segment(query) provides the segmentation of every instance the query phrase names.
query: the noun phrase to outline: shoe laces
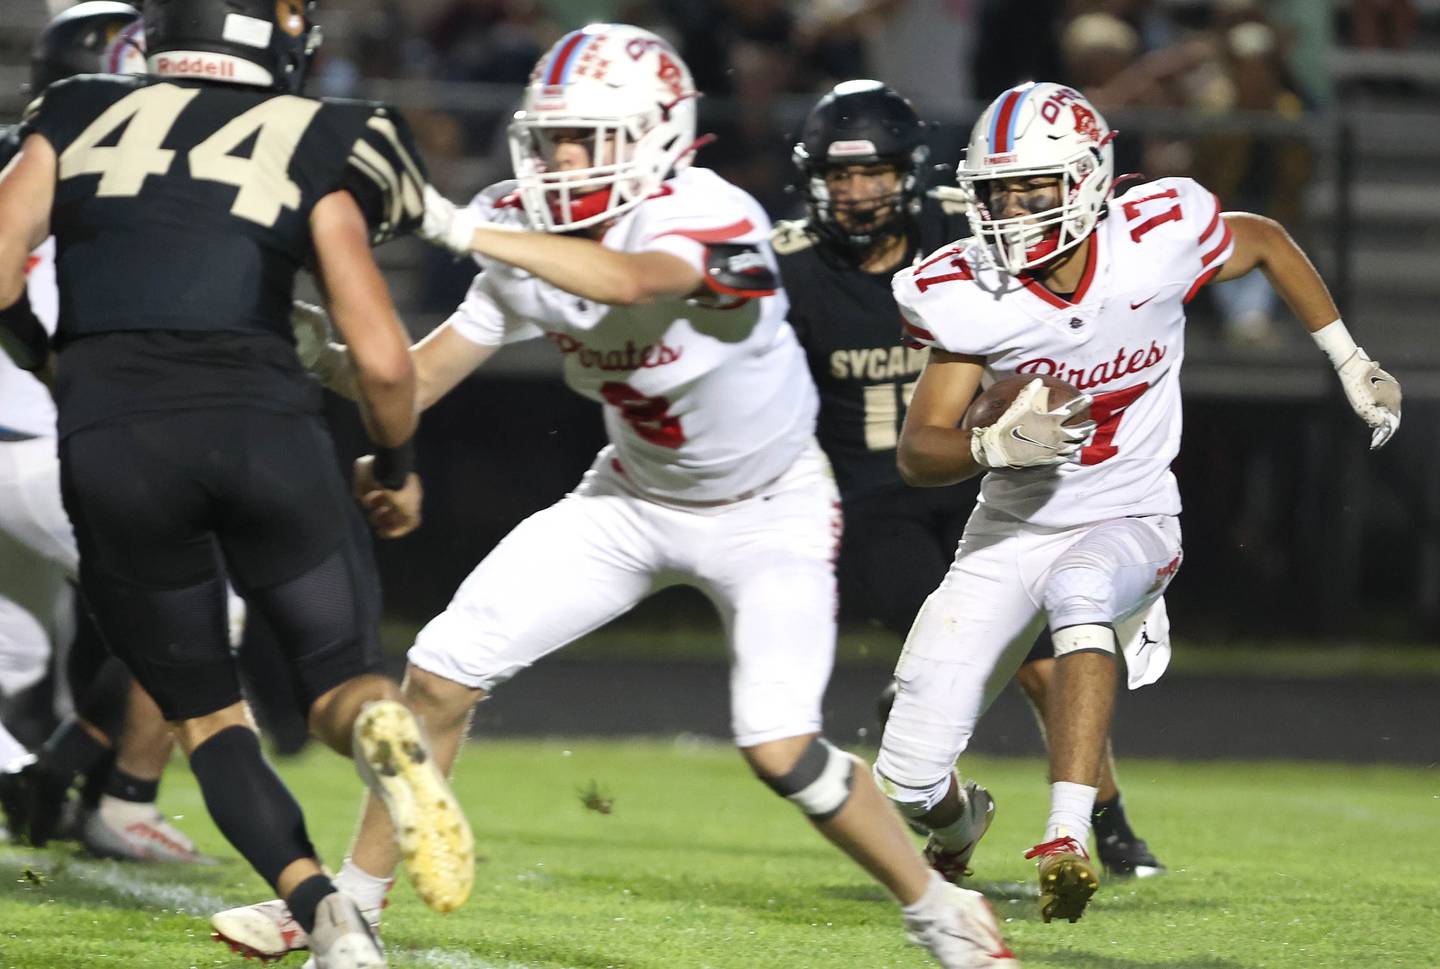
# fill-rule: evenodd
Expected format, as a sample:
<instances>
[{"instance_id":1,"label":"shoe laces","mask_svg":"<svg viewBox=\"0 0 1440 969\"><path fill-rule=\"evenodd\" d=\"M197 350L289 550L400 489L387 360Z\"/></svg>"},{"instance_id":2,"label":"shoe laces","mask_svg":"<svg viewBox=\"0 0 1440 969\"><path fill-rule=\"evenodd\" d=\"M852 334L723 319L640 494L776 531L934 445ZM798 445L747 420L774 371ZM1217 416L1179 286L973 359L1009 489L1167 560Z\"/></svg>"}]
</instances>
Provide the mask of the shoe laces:
<instances>
[{"instance_id":1,"label":"shoe laces","mask_svg":"<svg viewBox=\"0 0 1440 969\"><path fill-rule=\"evenodd\" d=\"M1024 858L1030 859L1060 854L1075 854L1088 858L1088 854L1083 846L1071 836L1065 835L1033 847L1025 853Z\"/></svg>"}]
</instances>

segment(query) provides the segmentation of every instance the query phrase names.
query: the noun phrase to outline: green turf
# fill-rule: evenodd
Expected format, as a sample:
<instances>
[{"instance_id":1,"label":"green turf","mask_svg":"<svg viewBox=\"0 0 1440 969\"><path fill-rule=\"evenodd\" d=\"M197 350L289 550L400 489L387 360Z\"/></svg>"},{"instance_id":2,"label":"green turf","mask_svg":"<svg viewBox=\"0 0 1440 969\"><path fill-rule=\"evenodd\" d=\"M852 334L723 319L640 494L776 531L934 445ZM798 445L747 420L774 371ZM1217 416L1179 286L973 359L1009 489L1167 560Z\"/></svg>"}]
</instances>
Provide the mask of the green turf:
<instances>
[{"instance_id":1,"label":"green turf","mask_svg":"<svg viewBox=\"0 0 1440 969\"><path fill-rule=\"evenodd\" d=\"M711 744L544 742L474 744L456 775L483 857L470 903L444 917L423 910L406 885L394 891L383 929L396 967L701 969L920 968L931 963L901 939L895 910L882 894L752 778L731 750ZM1436 888L1440 862L1440 770L1293 765L1187 764L1128 761L1125 778L1132 816L1174 871L1163 878L1105 885L1081 923L1045 925L1038 920L1024 849L1037 838L1047 805L1042 765L1033 761L976 759L967 768L991 787L999 804L997 820L976 858L977 883L997 905L1012 945L1027 965L1071 969L1350 969L1355 966L1432 969L1440 963ZM190 776L179 766L167 778L161 804L208 850L227 859L216 868L183 871L83 861L68 848L0 850L0 968L243 966L243 962L206 938L209 909L265 898L264 886L225 847L207 820ZM317 752L280 768L306 805L313 837L327 858L338 860L351 827L359 786L345 761ZM614 802L612 814L587 810L578 794L593 782Z\"/></svg>"}]
</instances>

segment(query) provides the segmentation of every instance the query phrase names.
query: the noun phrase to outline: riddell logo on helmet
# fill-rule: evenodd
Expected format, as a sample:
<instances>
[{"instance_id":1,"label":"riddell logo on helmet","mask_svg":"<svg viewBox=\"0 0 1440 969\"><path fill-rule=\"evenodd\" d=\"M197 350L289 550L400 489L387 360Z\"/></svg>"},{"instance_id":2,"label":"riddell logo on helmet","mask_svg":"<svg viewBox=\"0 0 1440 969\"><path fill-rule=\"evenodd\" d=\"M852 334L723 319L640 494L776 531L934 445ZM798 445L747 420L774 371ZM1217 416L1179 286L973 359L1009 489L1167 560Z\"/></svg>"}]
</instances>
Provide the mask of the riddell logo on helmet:
<instances>
[{"instance_id":1,"label":"riddell logo on helmet","mask_svg":"<svg viewBox=\"0 0 1440 969\"><path fill-rule=\"evenodd\" d=\"M995 154L985 156L984 163L987 165L996 165L1007 164L1015 162L1017 157L1014 153L1007 153L1003 154Z\"/></svg>"},{"instance_id":2,"label":"riddell logo on helmet","mask_svg":"<svg viewBox=\"0 0 1440 969\"><path fill-rule=\"evenodd\" d=\"M155 63L156 73L172 76L193 76L235 79L236 73L235 63L231 60L220 58L212 59L197 55L174 58L162 54L157 57Z\"/></svg>"}]
</instances>

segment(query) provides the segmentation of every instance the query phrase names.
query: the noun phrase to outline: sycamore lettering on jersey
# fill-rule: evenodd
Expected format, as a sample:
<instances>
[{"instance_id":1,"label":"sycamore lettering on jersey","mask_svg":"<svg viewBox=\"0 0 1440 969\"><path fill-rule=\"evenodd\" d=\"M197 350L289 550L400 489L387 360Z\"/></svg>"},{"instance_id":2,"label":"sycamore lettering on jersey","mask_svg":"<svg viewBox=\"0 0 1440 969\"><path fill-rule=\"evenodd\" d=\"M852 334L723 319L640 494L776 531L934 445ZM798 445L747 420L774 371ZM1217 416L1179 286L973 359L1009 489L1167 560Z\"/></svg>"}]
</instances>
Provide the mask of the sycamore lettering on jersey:
<instances>
[{"instance_id":1,"label":"sycamore lettering on jersey","mask_svg":"<svg viewBox=\"0 0 1440 969\"><path fill-rule=\"evenodd\" d=\"M889 380L916 375L924 369L928 354L924 348L907 347L898 345L887 348L868 348L835 350L830 355L830 372L833 377L841 380L855 377L873 381Z\"/></svg>"},{"instance_id":2,"label":"sycamore lettering on jersey","mask_svg":"<svg viewBox=\"0 0 1440 969\"><path fill-rule=\"evenodd\" d=\"M605 305L581 299L511 266L480 258L481 269L466 298L447 323L458 333L482 346L544 335L562 351L565 379L573 390L603 404L606 427L626 483L655 498L722 502L771 482L792 465L812 440L817 401L800 349L785 319L788 302L782 290L723 309L678 298L631 306ZM774 269L769 220L755 199L708 170L690 167L667 181L663 191L620 217L605 233L600 244L622 252L666 252L704 273L708 245L724 242L751 244L769 268ZM481 193L471 206L489 222L531 228L522 208L507 203L513 183L502 183Z\"/></svg>"},{"instance_id":3,"label":"sycamore lettering on jersey","mask_svg":"<svg viewBox=\"0 0 1440 969\"><path fill-rule=\"evenodd\" d=\"M1060 377L1095 396L1090 414L1099 427L1078 461L1055 469L987 474L982 485L982 500L991 511L1043 527L1070 527L1126 515L1175 515L1180 511L1179 493L1169 467L1177 453L1182 429L1179 385L1186 303L1233 253L1233 241L1213 195L1188 178L1170 178L1139 186L1109 203L1107 218L1093 232L1081 284L1068 302L1026 277L1008 277L989 266L982 253L969 244L957 244L895 277L894 293L910 335L922 343L951 352L983 357L986 383L1013 373L1033 373Z\"/></svg>"}]
</instances>

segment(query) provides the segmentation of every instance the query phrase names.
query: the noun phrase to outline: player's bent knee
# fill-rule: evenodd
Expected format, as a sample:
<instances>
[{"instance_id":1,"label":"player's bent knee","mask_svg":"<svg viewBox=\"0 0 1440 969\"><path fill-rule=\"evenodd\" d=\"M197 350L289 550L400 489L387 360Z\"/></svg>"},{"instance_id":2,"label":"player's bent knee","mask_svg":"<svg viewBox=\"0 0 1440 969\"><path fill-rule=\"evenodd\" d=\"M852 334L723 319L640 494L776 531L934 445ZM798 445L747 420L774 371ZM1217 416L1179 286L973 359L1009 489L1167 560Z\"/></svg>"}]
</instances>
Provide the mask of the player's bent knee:
<instances>
[{"instance_id":1,"label":"player's bent knee","mask_svg":"<svg viewBox=\"0 0 1440 969\"><path fill-rule=\"evenodd\" d=\"M756 773L772 790L795 805L814 822L823 822L832 819L844 808L853 793L856 758L840 750L818 735L811 740L793 767L785 775L773 776Z\"/></svg>"},{"instance_id":2,"label":"player's bent knee","mask_svg":"<svg viewBox=\"0 0 1440 969\"><path fill-rule=\"evenodd\" d=\"M1045 584L1043 595L1044 606L1053 630L1085 624L1108 624L1114 620L1114 607L1113 576L1104 570L1088 567L1071 567L1056 571ZM1058 640L1055 644L1056 656L1062 655Z\"/></svg>"},{"instance_id":3,"label":"player's bent knee","mask_svg":"<svg viewBox=\"0 0 1440 969\"><path fill-rule=\"evenodd\" d=\"M918 819L926 815L943 799L951 784L951 778L949 774L933 784L926 786L908 786L900 783L883 774L877 764L872 770L873 777L880 790L892 803L898 812L907 819Z\"/></svg>"}]
</instances>

